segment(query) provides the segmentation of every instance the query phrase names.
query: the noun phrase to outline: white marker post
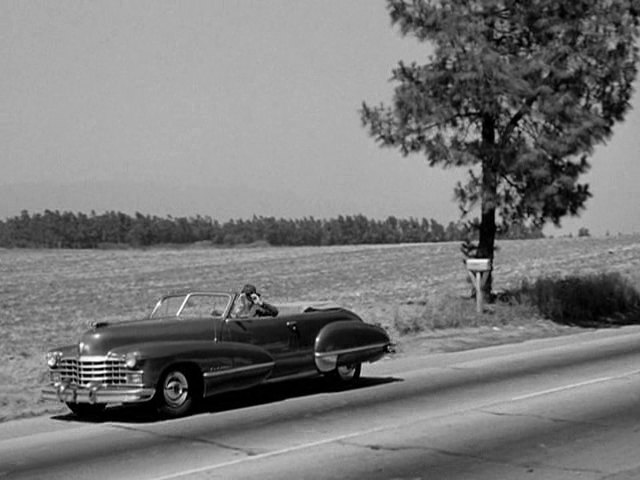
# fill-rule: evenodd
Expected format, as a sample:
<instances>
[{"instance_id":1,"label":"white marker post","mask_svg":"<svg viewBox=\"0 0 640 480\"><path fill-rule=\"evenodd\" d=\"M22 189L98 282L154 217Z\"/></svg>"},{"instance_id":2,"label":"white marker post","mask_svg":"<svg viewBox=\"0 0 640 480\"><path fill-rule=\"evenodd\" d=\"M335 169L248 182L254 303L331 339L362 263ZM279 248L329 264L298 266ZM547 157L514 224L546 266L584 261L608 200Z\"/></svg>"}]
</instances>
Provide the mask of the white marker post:
<instances>
[{"instance_id":1,"label":"white marker post","mask_svg":"<svg viewBox=\"0 0 640 480\"><path fill-rule=\"evenodd\" d=\"M476 309L477 313L483 313L483 300L484 302L483 288L492 269L492 264L491 259L483 258L474 258L472 259L466 259L465 264L466 262L467 271L472 281L476 294Z\"/></svg>"}]
</instances>

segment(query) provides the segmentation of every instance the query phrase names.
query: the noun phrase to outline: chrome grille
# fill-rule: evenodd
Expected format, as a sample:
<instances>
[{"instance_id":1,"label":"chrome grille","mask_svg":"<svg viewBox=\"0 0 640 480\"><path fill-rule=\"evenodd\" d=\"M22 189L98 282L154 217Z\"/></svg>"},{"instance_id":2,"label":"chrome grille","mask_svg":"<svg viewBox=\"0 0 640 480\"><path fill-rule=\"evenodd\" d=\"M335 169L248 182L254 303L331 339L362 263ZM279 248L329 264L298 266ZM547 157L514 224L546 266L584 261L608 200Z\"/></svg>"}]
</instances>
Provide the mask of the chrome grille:
<instances>
[{"instance_id":1,"label":"chrome grille","mask_svg":"<svg viewBox=\"0 0 640 480\"><path fill-rule=\"evenodd\" d=\"M104 385L121 385L126 384L126 368L124 364L124 359L118 359L102 357L81 357L79 358L62 358L52 372L60 373L61 381L83 386L93 383Z\"/></svg>"}]
</instances>

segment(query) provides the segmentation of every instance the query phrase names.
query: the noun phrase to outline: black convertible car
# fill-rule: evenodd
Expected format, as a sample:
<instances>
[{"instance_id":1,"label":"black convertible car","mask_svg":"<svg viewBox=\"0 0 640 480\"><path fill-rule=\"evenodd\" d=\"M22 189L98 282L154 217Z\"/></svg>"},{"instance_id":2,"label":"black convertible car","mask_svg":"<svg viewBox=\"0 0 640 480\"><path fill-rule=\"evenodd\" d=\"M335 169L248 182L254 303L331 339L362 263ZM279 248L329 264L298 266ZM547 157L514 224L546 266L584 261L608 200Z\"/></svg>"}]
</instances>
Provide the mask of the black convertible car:
<instances>
[{"instance_id":1,"label":"black convertible car","mask_svg":"<svg viewBox=\"0 0 640 480\"><path fill-rule=\"evenodd\" d=\"M64 402L77 415L97 415L108 405L147 402L165 416L176 417L188 414L201 398L223 392L251 387L259 384L316 375L328 376L339 382L351 382L359 377L362 363L376 361L392 350L390 338L382 328L364 322L355 313L331 303L278 305L278 316L246 318L235 314L241 293L194 292L162 296L148 318L120 323L97 322L74 344L49 350L47 356L50 382L43 391L44 398Z\"/></svg>"}]
</instances>

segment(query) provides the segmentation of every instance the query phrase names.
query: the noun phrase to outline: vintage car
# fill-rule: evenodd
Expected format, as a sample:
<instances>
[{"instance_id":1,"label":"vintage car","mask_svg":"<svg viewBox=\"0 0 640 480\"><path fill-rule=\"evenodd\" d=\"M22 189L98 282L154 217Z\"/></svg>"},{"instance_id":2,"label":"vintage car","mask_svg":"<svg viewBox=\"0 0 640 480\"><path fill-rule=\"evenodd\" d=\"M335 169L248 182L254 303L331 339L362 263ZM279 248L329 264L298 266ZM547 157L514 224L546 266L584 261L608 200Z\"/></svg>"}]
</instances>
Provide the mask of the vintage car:
<instances>
[{"instance_id":1,"label":"vintage car","mask_svg":"<svg viewBox=\"0 0 640 480\"><path fill-rule=\"evenodd\" d=\"M84 333L76 344L49 350L46 355L50 381L43 391L43 398L63 402L76 414L82 416L99 414L108 405L146 402L166 417L179 417L188 414L201 399L219 393L252 387L261 384L308 376L323 375L337 382L351 382L360 377L361 363L377 361L393 349L390 338L381 327L365 323L355 313L331 303L278 305L279 313L274 317L242 317L235 313L242 294L195 291L168 295L161 298L148 318L116 323L96 322Z\"/></svg>"}]
</instances>

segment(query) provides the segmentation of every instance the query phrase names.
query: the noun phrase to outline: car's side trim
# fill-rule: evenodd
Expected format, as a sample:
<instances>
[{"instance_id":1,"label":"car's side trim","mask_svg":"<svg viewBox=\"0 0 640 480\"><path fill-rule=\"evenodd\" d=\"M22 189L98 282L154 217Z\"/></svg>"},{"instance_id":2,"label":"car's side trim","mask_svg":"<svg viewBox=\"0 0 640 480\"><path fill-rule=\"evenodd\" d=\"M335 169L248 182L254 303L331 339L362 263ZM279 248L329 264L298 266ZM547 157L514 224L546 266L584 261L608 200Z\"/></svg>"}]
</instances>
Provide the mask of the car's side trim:
<instances>
[{"instance_id":1,"label":"car's side trim","mask_svg":"<svg viewBox=\"0 0 640 480\"><path fill-rule=\"evenodd\" d=\"M350 353L357 353L357 352L370 350L378 348L383 348L387 346L387 343L379 343L377 344L372 344L364 346L345 349L339 350L335 350L327 352L316 352L315 355L316 358L322 358L330 356L339 355Z\"/></svg>"},{"instance_id":2,"label":"car's side trim","mask_svg":"<svg viewBox=\"0 0 640 480\"><path fill-rule=\"evenodd\" d=\"M246 372L250 372L256 370L261 370L273 368L276 362L267 362L259 364L233 368L233 367L223 369L214 371L204 372L203 375L204 378L211 378L224 375L241 373Z\"/></svg>"},{"instance_id":3,"label":"car's side trim","mask_svg":"<svg viewBox=\"0 0 640 480\"><path fill-rule=\"evenodd\" d=\"M286 381L314 377L318 376L318 370L310 370L308 371L302 372L285 376L272 378L268 378L265 382L270 384L273 383L277 383L282 381Z\"/></svg>"}]
</instances>

